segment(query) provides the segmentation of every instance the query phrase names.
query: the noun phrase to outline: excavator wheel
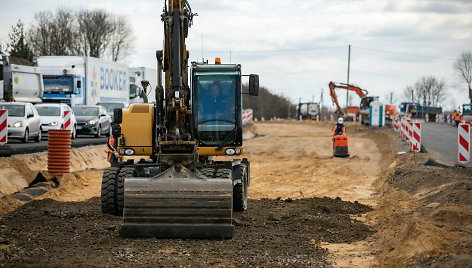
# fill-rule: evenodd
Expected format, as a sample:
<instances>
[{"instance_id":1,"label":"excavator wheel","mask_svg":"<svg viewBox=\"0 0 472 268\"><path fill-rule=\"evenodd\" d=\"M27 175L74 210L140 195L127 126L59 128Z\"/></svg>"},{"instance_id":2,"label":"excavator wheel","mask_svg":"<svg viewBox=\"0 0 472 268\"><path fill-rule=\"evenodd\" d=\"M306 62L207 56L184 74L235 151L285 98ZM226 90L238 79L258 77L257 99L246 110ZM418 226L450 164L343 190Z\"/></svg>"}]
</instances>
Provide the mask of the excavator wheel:
<instances>
[{"instance_id":1,"label":"excavator wheel","mask_svg":"<svg viewBox=\"0 0 472 268\"><path fill-rule=\"evenodd\" d=\"M116 194L117 179L120 169L115 167L110 167L105 170L102 177L101 200L101 204L102 212L106 214L116 215L120 215L117 210L116 201Z\"/></svg>"},{"instance_id":2,"label":"excavator wheel","mask_svg":"<svg viewBox=\"0 0 472 268\"><path fill-rule=\"evenodd\" d=\"M117 177L116 184L116 208L117 214L115 215L123 216L124 200L124 184L125 178L129 178L134 177L136 176L136 172L134 168L126 167L120 170Z\"/></svg>"},{"instance_id":3,"label":"excavator wheel","mask_svg":"<svg viewBox=\"0 0 472 268\"><path fill-rule=\"evenodd\" d=\"M244 165L238 165L233 168L233 180L242 181L233 186L233 211L239 211L237 212L245 211L247 208L248 200L247 169Z\"/></svg>"}]
</instances>

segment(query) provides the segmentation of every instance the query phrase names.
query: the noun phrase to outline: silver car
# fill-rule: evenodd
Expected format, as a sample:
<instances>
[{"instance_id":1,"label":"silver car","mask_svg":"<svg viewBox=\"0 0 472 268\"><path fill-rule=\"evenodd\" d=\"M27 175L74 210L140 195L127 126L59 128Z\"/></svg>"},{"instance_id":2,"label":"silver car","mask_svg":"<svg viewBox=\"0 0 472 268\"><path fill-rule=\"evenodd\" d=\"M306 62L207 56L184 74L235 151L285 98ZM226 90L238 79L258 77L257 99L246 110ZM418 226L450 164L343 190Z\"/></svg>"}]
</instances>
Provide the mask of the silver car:
<instances>
[{"instance_id":1,"label":"silver car","mask_svg":"<svg viewBox=\"0 0 472 268\"><path fill-rule=\"evenodd\" d=\"M30 138L34 138L35 142L41 142L41 124L40 117L37 111L34 106L30 103L14 102L7 102L5 103L0 103L0 109L8 110L8 117L7 121L8 129L8 138L20 139L24 142L28 142Z\"/></svg>"},{"instance_id":2,"label":"silver car","mask_svg":"<svg viewBox=\"0 0 472 268\"><path fill-rule=\"evenodd\" d=\"M71 108L71 107L66 104L62 103L44 103L40 104L36 104L35 106L40 116L43 136L47 136L50 129L64 129L65 119L63 116L65 111L69 111L71 114L70 120L71 130L71 138L75 140L77 131L76 130L77 125L74 113Z\"/></svg>"}]
</instances>

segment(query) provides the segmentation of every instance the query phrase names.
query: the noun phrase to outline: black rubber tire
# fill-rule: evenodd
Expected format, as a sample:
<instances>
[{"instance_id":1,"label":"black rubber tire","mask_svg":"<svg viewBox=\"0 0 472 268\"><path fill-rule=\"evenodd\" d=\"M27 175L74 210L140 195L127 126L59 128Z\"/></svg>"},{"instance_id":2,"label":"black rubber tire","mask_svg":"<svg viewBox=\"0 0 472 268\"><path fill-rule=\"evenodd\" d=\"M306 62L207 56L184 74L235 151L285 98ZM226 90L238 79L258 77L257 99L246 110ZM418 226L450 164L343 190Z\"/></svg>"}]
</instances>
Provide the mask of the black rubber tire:
<instances>
[{"instance_id":1,"label":"black rubber tire","mask_svg":"<svg viewBox=\"0 0 472 268\"><path fill-rule=\"evenodd\" d=\"M135 177L136 175L136 171L134 168L126 167L120 170L118 174L116 182L115 195L116 210L118 214L116 214L122 216L123 214L124 202L124 182L125 178Z\"/></svg>"},{"instance_id":2,"label":"black rubber tire","mask_svg":"<svg viewBox=\"0 0 472 268\"><path fill-rule=\"evenodd\" d=\"M119 172L119 168L114 167L110 167L105 170L102 177L101 200L101 204L102 212L106 214L119 215L117 210L116 203L116 194L117 177Z\"/></svg>"},{"instance_id":3,"label":"black rubber tire","mask_svg":"<svg viewBox=\"0 0 472 268\"><path fill-rule=\"evenodd\" d=\"M40 127L38 135L34 138L34 141L37 142L41 142L42 136L42 130Z\"/></svg>"},{"instance_id":4,"label":"black rubber tire","mask_svg":"<svg viewBox=\"0 0 472 268\"><path fill-rule=\"evenodd\" d=\"M233 174L233 179L236 180L241 180L241 183L237 183L233 188L233 211L237 211L239 212L247 210L248 200L247 174L246 169L244 165L239 165L234 167Z\"/></svg>"},{"instance_id":5,"label":"black rubber tire","mask_svg":"<svg viewBox=\"0 0 472 268\"><path fill-rule=\"evenodd\" d=\"M27 143L29 140L29 129L27 128L26 127L24 137L20 140L24 143Z\"/></svg>"},{"instance_id":6,"label":"black rubber tire","mask_svg":"<svg viewBox=\"0 0 472 268\"><path fill-rule=\"evenodd\" d=\"M97 133L94 135L96 138L100 138L101 136L101 126L99 125L97 129Z\"/></svg>"},{"instance_id":7,"label":"black rubber tire","mask_svg":"<svg viewBox=\"0 0 472 268\"><path fill-rule=\"evenodd\" d=\"M71 138L72 140L76 139L77 135L76 126L74 126L71 132Z\"/></svg>"}]
</instances>

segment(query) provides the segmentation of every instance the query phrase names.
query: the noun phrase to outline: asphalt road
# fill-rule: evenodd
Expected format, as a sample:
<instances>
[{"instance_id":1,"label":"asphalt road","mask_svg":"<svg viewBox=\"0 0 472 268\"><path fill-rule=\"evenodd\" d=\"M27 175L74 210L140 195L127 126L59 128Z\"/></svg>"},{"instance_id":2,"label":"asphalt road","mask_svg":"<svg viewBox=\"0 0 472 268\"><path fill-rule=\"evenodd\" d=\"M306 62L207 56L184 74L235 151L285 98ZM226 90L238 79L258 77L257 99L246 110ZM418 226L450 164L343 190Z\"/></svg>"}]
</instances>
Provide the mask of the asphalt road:
<instances>
[{"instance_id":1,"label":"asphalt road","mask_svg":"<svg viewBox=\"0 0 472 268\"><path fill-rule=\"evenodd\" d=\"M13 154L21 154L34 153L38 152L47 151L48 143L47 137L43 137L42 142L35 142L32 140L26 143L23 143L19 140L13 139L9 139L8 142L7 147L0 148L0 156L8 156L9 153ZM96 138L92 136L82 135L78 135L76 139L72 141L72 148L82 147L92 145L106 144L107 139L106 137ZM8 150L8 145L12 150L14 151Z\"/></svg>"},{"instance_id":2,"label":"asphalt road","mask_svg":"<svg viewBox=\"0 0 472 268\"><path fill-rule=\"evenodd\" d=\"M427 123L422 125L422 144L427 150L432 151L438 154L446 160L456 164L459 164L457 160L458 151L457 140L458 131L456 127L448 125L442 124L431 123ZM472 167L472 163L470 162L464 166Z\"/></svg>"}]
</instances>

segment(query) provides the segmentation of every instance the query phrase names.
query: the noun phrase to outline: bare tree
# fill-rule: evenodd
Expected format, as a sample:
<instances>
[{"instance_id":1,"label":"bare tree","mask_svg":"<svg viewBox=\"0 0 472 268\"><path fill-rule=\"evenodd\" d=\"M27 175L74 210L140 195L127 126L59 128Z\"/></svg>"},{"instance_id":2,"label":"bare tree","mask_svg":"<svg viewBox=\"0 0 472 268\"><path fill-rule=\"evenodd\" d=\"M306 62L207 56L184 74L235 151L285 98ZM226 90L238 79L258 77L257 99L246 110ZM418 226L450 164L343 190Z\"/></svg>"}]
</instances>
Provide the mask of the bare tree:
<instances>
[{"instance_id":1,"label":"bare tree","mask_svg":"<svg viewBox=\"0 0 472 268\"><path fill-rule=\"evenodd\" d=\"M406 87L403 91L403 97L405 100L414 101L414 99L415 93L414 95L415 88L412 86L410 85Z\"/></svg>"},{"instance_id":2,"label":"bare tree","mask_svg":"<svg viewBox=\"0 0 472 268\"><path fill-rule=\"evenodd\" d=\"M472 87L471 89L472 81L472 52L463 52L459 58L455 61L454 67L459 74L463 77L466 82L468 86L469 100L471 104L472 102Z\"/></svg>"},{"instance_id":3,"label":"bare tree","mask_svg":"<svg viewBox=\"0 0 472 268\"><path fill-rule=\"evenodd\" d=\"M125 17L120 16L115 19L113 23L113 31L110 37L109 52L113 61L117 61L124 58L131 52L132 44L132 32L130 27Z\"/></svg>"},{"instance_id":4,"label":"bare tree","mask_svg":"<svg viewBox=\"0 0 472 268\"><path fill-rule=\"evenodd\" d=\"M433 76L423 76L412 86L408 86L405 88L403 93L405 98L419 103L424 106L437 106L443 101L446 94L446 85L443 80L439 80Z\"/></svg>"},{"instance_id":5,"label":"bare tree","mask_svg":"<svg viewBox=\"0 0 472 268\"><path fill-rule=\"evenodd\" d=\"M104 10L82 10L77 13L77 17L79 29L79 38L81 43L80 48L80 54L87 56L97 57L99 58L104 55L114 30L114 25L112 16Z\"/></svg>"},{"instance_id":6,"label":"bare tree","mask_svg":"<svg viewBox=\"0 0 472 268\"><path fill-rule=\"evenodd\" d=\"M29 32L29 40L34 50L35 54L40 55L75 55L77 51L77 30L75 18L72 11L64 9L58 9L55 14L49 11L43 11L35 14L36 23L33 24Z\"/></svg>"},{"instance_id":7,"label":"bare tree","mask_svg":"<svg viewBox=\"0 0 472 268\"><path fill-rule=\"evenodd\" d=\"M103 10L83 10L76 12L65 9L59 9L54 13L47 11L39 12L35 14L35 22L31 27L28 34L30 43L34 53L37 55L72 55L91 56L100 58L109 55L114 62L123 59L131 52L133 44L132 39L132 31L125 17L117 17Z\"/></svg>"}]
</instances>

